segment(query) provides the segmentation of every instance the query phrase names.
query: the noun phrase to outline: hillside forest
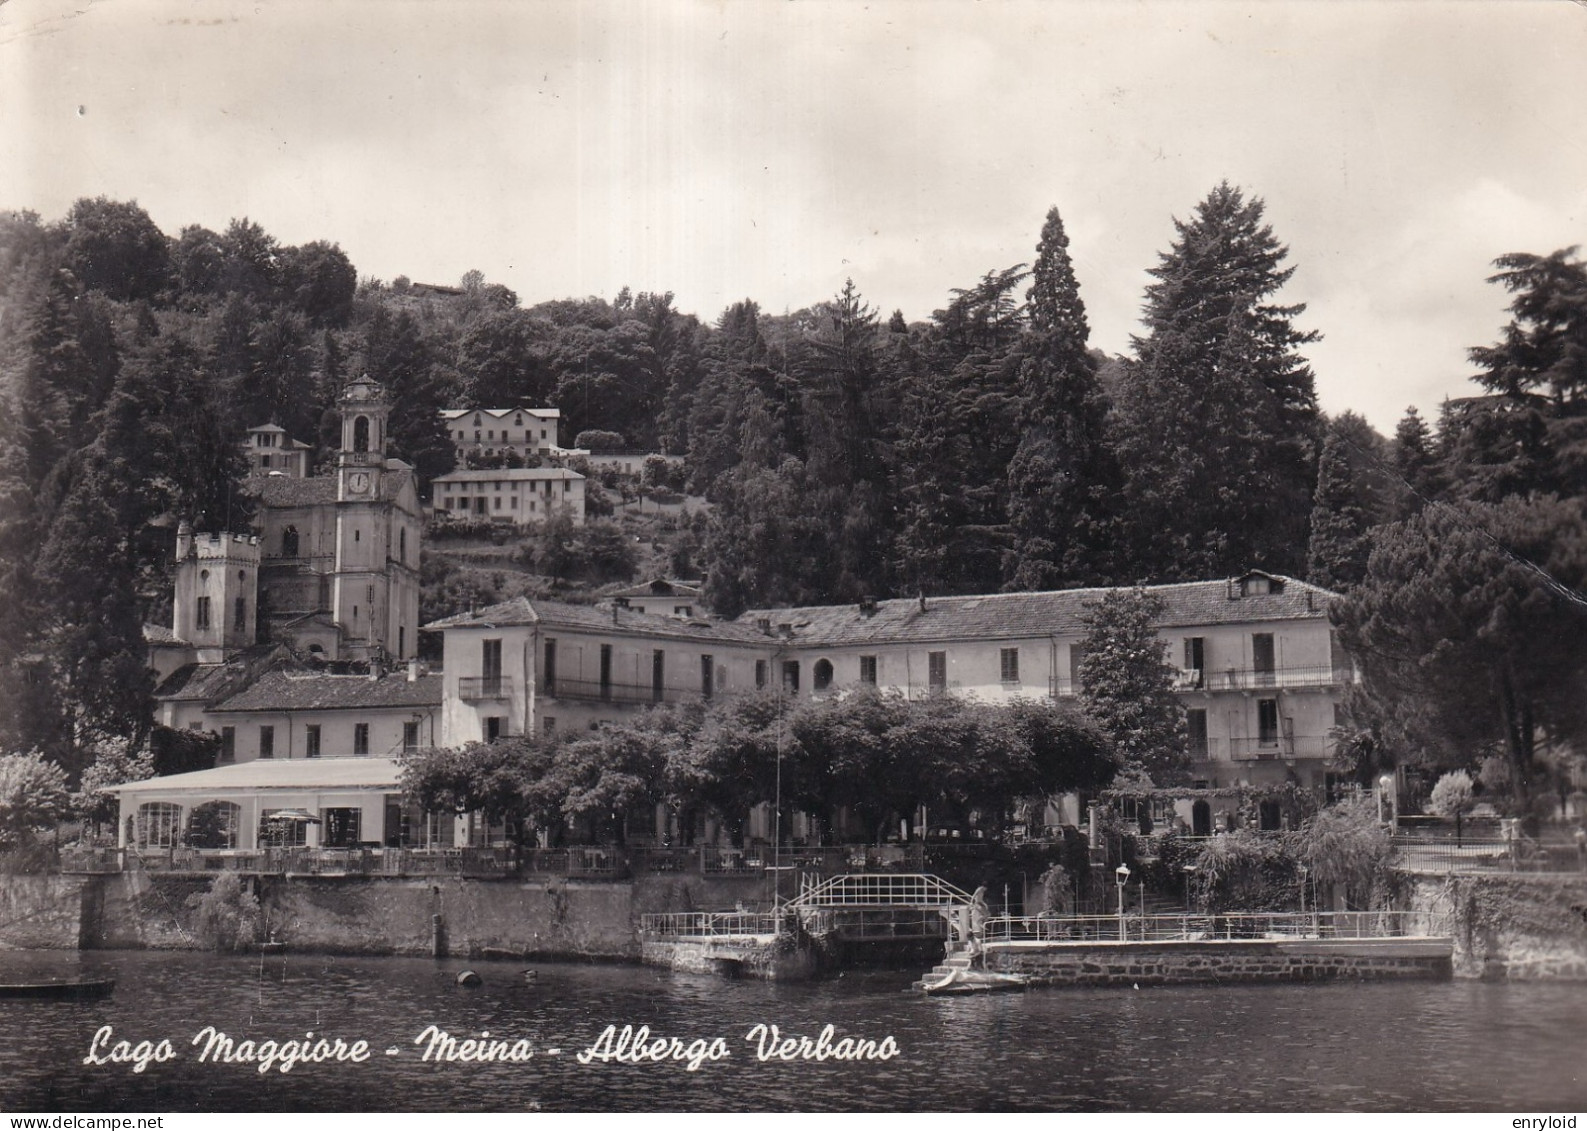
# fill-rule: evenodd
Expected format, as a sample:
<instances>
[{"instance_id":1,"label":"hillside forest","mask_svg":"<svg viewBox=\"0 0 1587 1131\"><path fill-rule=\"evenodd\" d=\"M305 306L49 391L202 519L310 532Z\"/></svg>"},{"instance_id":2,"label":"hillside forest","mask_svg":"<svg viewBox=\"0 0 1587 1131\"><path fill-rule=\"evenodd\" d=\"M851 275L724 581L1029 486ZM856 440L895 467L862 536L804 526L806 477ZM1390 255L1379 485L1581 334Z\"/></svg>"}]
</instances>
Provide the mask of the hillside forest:
<instances>
[{"instance_id":1,"label":"hillside forest","mask_svg":"<svg viewBox=\"0 0 1587 1131\"><path fill-rule=\"evenodd\" d=\"M700 574L713 611L891 596L1134 584L1228 576L1255 567L1310 580L1344 594L1333 615L1364 676L1341 723L1342 750L1362 777L1406 758L1473 765L1523 799L1551 785L1587 727L1587 599L1587 268L1574 249L1500 257L1490 281L1510 297L1508 323L1473 330L1471 396L1405 415L1389 438L1354 413L1322 414L1305 348L1322 333L1287 289L1294 268L1258 197L1224 182L1191 207L1150 269L1138 333L1125 357L1094 350L1060 212L1050 210L1025 263L998 265L944 294L939 310L885 313L853 285L798 311L768 312L749 296L706 321L657 293L526 301L473 270L448 285L364 278L334 241L285 246L249 219L164 233L135 202L81 198L62 219L0 212L0 750L37 750L75 775L109 743L137 745L151 724L142 625L167 622L175 526L244 530L251 516L240 445L248 427L273 421L328 463L337 441L332 408L345 381L366 374L392 395L391 452L416 466L422 489L455 463L440 408L550 406L561 410L563 443L595 430L627 448L684 457L672 487L704 501L695 519L663 534L659 562ZM624 581L653 564L622 550L610 523L594 521L560 571L574 581ZM454 585L444 564L426 570L425 616L444 616L482 595ZM568 550L567 531L531 550L529 559Z\"/></svg>"}]
</instances>

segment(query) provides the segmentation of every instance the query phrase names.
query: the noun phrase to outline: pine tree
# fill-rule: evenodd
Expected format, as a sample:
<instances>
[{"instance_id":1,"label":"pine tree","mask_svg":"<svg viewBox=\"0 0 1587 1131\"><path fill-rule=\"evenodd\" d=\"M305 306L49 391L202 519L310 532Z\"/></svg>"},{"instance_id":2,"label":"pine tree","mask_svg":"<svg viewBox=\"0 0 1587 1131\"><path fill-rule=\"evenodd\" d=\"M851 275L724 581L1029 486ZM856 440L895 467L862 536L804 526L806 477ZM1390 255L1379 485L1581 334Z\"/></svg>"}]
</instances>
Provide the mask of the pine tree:
<instances>
[{"instance_id":1,"label":"pine tree","mask_svg":"<svg viewBox=\"0 0 1587 1131\"><path fill-rule=\"evenodd\" d=\"M1007 589L1047 589L1106 581L1112 575L1110 504L1120 482L1104 432L1107 404L1097 380L1096 363L1087 350L1088 326L1068 250L1068 239L1056 207L1044 224L1029 296L1029 328L1019 380L1019 445L1008 467L1008 517L1014 544L1004 559Z\"/></svg>"},{"instance_id":2,"label":"pine tree","mask_svg":"<svg viewBox=\"0 0 1587 1131\"><path fill-rule=\"evenodd\" d=\"M1187 765L1185 713L1172 686L1173 671L1168 662L1167 644L1158 638L1155 623L1164 609L1162 599L1140 588L1132 590L1110 590L1090 609L1080 668L1080 697L1086 711L1112 740L1126 770L1144 771L1158 787L1175 783Z\"/></svg>"},{"instance_id":3,"label":"pine tree","mask_svg":"<svg viewBox=\"0 0 1587 1131\"><path fill-rule=\"evenodd\" d=\"M1400 479L1401 490L1394 516L1401 520L1419 512L1426 501L1441 496L1443 483L1431 430L1414 406L1409 406L1396 428L1394 447L1394 467Z\"/></svg>"},{"instance_id":4,"label":"pine tree","mask_svg":"<svg viewBox=\"0 0 1587 1131\"><path fill-rule=\"evenodd\" d=\"M1120 394L1122 462L1127 471L1126 495L1133 527L1132 558L1139 574L1165 579L1226 575L1253 565L1296 572L1303 566L1306 525L1314 482L1318 415L1311 371L1296 349L1318 337L1293 326L1304 305L1277 305L1271 301L1294 271L1282 266L1288 252L1262 221L1264 204L1223 183L1198 205L1191 221L1175 221L1178 238L1152 273L1144 314L1147 336L1135 339L1137 361L1127 369Z\"/></svg>"}]
</instances>

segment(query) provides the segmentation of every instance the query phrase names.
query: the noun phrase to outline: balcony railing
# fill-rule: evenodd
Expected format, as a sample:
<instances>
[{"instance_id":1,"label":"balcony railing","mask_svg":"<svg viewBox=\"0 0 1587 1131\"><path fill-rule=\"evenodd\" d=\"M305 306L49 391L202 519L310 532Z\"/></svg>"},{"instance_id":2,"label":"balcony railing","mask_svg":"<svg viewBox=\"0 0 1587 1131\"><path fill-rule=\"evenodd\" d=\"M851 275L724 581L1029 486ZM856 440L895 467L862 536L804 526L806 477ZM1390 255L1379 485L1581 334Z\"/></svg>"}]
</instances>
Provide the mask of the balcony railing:
<instances>
[{"instance_id":1,"label":"balcony railing","mask_svg":"<svg viewBox=\"0 0 1587 1131\"><path fill-rule=\"evenodd\" d=\"M460 677L458 683L458 693L460 698L466 701L477 701L510 698L510 685L507 680L500 676L482 676L480 677Z\"/></svg>"},{"instance_id":2,"label":"balcony railing","mask_svg":"<svg viewBox=\"0 0 1587 1131\"><path fill-rule=\"evenodd\" d=\"M1219 669L1184 669L1179 672L1175 686L1180 690L1206 690L1211 691L1314 688L1338 686L1357 682L1356 672L1349 665L1324 665L1280 668L1268 670L1227 668Z\"/></svg>"},{"instance_id":3,"label":"balcony railing","mask_svg":"<svg viewBox=\"0 0 1587 1131\"><path fill-rule=\"evenodd\" d=\"M609 703L629 706L682 702L699 698L704 694L699 688L687 689L668 686L656 687L652 684L636 684L559 677L554 680L541 680L540 694L546 697L561 700Z\"/></svg>"}]
</instances>

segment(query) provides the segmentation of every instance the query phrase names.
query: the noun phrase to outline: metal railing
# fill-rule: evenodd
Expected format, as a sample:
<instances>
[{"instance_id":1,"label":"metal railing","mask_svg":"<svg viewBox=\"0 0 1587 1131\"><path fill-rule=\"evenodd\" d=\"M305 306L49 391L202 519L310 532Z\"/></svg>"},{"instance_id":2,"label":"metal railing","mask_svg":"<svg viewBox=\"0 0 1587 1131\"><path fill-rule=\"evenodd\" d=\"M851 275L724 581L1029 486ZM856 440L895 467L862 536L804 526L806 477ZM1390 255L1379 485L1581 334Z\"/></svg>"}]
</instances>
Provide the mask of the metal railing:
<instances>
[{"instance_id":1,"label":"metal railing","mask_svg":"<svg viewBox=\"0 0 1587 1131\"><path fill-rule=\"evenodd\" d=\"M781 934L787 921L786 913L780 912L690 912L645 914L641 916L641 931L651 938L693 939L738 938Z\"/></svg>"},{"instance_id":2,"label":"metal railing","mask_svg":"<svg viewBox=\"0 0 1587 1131\"><path fill-rule=\"evenodd\" d=\"M1350 665L1318 665L1268 669L1238 668L1206 669L1202 671L1201 689L1220 690L1274 689L1333 686L1355 683L1359 679Z\"/></svg>"},{"instance_id":3,"label":"metal railing","mask_svg":"<svg viewBox=\"0 0 1587 1131\"><path fill-rule=\"evenodd\" d=\"M632 706L691 701L707 694L700 688L657 687L652 683L640 684L580 679L559 676L553 680L541 680L540 694L548 698L569 701L598 702Z\"/></svg>"},{"instance_id":4,"label":"metal railing","mask_svg":"<svg viewBox=\"0 0 1587 1131\"><path fill-rule=\"evenodd\" d=\"M998 917L987 919L982 937L988 942L1147 942L1315 939L1368 939L1418 936L1422 915L1406 911L1339 911L1298 913L1164 914L1127 914L1123 921L1124 933L1121 941L1118 915Z\"/></svg>"},{"instance_id":5,"label":"metal railing","mask_svg":"<svg viewBox=\"0 0 1587 1131\"><path fill-rule=\"evenodd\" d=\"M1542 844L1527 836L1507 840L1475 839L1449 840L1396 836L1393 840L1398 868L1413 872L1523 872L1556 873L1587 872L1587 861L1574 845Z\"/></svg>"},{"instance_id":6,"label":"metal railing","mask_svg":"<svg viewBox=\"0 0 1587 1131\"><path fill-rule=\"evenodd\" d=\"M823 909L897 907L930 908L967 906L972 899L968 893L934 875L928 874L885 874L862 873L835 876L805 888L793 902L800 909Z\"/></svg>"},{"instance_id":7,"label":"metal railing","mask_svg":"<svg viewBox=\"0 0 1587 1131\"><path fill-rule=\"evenodd\" d=\"M458 696L465 701L474 701L509 698L511 694L510 684L501 676L459 677L458 684Z\"/></svg>"}]
</instances>

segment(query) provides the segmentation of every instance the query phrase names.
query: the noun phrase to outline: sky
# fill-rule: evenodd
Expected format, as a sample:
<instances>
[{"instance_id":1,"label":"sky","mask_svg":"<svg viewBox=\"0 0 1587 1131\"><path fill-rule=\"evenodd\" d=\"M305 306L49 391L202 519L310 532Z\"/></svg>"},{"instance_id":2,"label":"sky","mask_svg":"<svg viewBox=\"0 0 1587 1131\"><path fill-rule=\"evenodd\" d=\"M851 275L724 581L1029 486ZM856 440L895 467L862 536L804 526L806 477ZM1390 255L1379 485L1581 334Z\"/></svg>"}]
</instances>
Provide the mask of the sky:
<instances>
[{"instance_id":1,"label":"sky","mask_svg":"<svg viewBox=\"0 0 1587 1131\"><path fill-rule=\"evenodd\" d=\"M1129 353L1150 269L1199 201L1223 179L1260 198L1295 271L1280 299L1308 305L1298 324L1325 337L1307 348L1325 411L1355 410L1387 434L1410 404L1434 419L1443 399L1477 392L1465 350L1498 339L1508 298L1487 280L1496 256L1587 243L1587 6L1564 0L1181 2L1046 0L610 0L0 0L0 210L29 209L57 221L80 196L138 201L167 234L247 216L283 243L338 242L363 276L454 284L471 268L517 291L524 306L554 298L674 291L677 308L712 322L729 303L750 297L774 313L831 298L849 277L877 310L921 321L988 272L1031 261L1048 208L1062 213L1095 347Z\"/></svg>"}]
</instances>

